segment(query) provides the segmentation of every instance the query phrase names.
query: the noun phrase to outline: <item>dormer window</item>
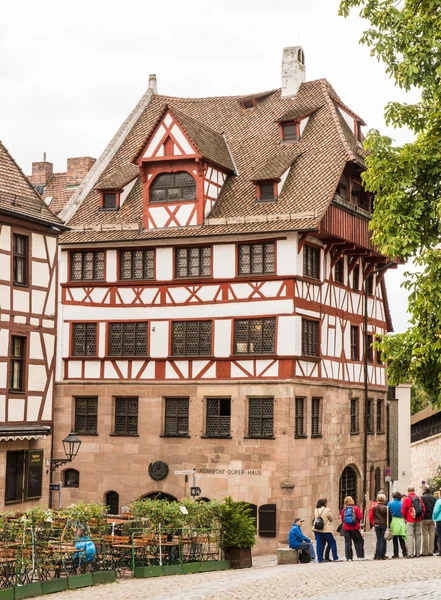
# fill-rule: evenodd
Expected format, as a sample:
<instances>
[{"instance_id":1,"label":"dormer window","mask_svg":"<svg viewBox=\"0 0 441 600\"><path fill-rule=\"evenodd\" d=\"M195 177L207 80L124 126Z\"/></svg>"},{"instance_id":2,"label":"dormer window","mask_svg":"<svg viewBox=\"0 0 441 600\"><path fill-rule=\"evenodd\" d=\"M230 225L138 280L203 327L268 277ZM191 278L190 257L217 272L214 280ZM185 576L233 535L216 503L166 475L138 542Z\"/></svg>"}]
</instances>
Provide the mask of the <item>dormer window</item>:
<instances>
[{"instance_id":1,"label":"dormer window","mask_svg":"<svg viewBox=\"0 0 441 600\"><path fill-rule=\"evenodd\" d=\"M291 143L300 140L300 122L293 122L291 123L285 123L281 124L281 137L283 142Z\"/></svg>"},{"instance_id":2,"label":"dormer window","mask_svg":"<svg viewBox=\"0 0 441 600\"><path fill-rule=\"evenodd\" d=\"M100 206L101 210L110 211L115 211L119 209L120 205L120 196L121 190L111 190L107 191L100 191Z\"/></svg>"},{"instance_id":3,"label":"dormer window","mask_svg":"<svg viewBox=\"0 0 441 600\"><path fill-rule=\"evenodd\" d=\"M242 104L243 108L246 109L254 108L256 105L256 101L254 100L246 100L248 101L243 101Z\"/></svg>"},{"instance_id":4,"label":"dormer window","mask_svg":"<svg viewBox=\"0 0 441 600\"><path fill-rule=\"evenodd\" d=\"M271 202L277 200L277 183L273 181L269 182L259 183L257 186L257 200L261 202Z\"/></svg>"},{"instance_id":5,"label":"dormer window","mask_svg":"<svg viewBox=\"0 0 441 600\"><path fill-rule=\"evenodd\" d=\"M185 171L180 171L175 173L164 173L157 176L150 187L150 203L175 202L177 201L196 200L196 184L195 180L191 174Z\"/></svg>"}]
</instances>

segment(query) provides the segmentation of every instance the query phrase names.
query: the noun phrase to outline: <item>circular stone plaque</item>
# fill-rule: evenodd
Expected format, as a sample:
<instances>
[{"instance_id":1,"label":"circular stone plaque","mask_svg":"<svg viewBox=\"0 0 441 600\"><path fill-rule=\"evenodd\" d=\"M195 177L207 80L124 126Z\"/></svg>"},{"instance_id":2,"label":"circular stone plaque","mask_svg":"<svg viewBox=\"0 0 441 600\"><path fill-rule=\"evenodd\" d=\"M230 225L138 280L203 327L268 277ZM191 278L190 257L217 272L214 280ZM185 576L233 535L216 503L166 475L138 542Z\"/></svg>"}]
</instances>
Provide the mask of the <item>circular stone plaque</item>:
<instances>
[{"instance_id":1,"label":"circular stone plaque","mask_svg":"<svg viewBox=\"0 0 441 600\"><path fill-rule=\"evenodd\" d=\"M153 480L158 481L165 479L168 474L169 469L167 464L162 461L156 461L149 464L148 472L150 476Z\"/></svg>"}]
</instances>

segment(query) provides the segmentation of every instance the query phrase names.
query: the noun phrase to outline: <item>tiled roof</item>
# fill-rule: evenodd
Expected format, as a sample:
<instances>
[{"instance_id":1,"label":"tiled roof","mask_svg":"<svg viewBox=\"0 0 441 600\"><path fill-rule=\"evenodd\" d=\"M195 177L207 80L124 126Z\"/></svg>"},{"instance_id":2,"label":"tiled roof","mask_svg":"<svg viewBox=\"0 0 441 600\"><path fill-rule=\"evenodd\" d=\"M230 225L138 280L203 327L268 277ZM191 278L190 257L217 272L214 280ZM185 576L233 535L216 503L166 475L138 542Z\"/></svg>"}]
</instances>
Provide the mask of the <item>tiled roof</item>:
<instances>
[{"instance_id":1,"label":"tiled roof","mask_svg":"<svg viewBox=\"0 0 441 600\"><path fill-rule=\"evenodd\" d=\"M99 182L94 188L98 190L113 189L117 189L122 188L128 183L132 181L139 175L139 170L137 166L131 164L126 167L113 173L109 176L99 181Z\"/></svg>"},{"instance_id":2,"label":"tiled roof","mask_svg":"<svg viewBox=\"0 0 441 600\"><path fill-rule=\"evenodd\" d=\"M7 150L4 145L0 142L0 210L5 211L19 217L29 218L45 224L51 224L60 226L62 222L52 213L32 186L26 176Z\"/></svg>"},{"instance_id":3,"label":"tiled roof","mask_svg":"<svg viewBox=\"0 0 441 600\"><path fill-rule=\"evenodd\" d=\"M356 160L362 164L361 148L334 103L339 98L328 82L323 79L303 83L294 98L281 98L281 91L277 90L264 96L253 109L244 110L238 96L192 99L176 98L153 94L99 178L101 182L126 170L163 113L165 105L169 105L195 144L207 144L199 150L205 155L212 156L213 146L225 138L237 169L237 174L228 176L217 201L210 214L210 219L268 215L277 212L281 215L311 211L316 215L309 224L313 227L318 226L334 196L340 176L347 162ZM73 197L71 217L67 224L75 228L87 225L95 226L143 222L142 182L139 178L119 211L107 213L99 212L99 195L95 188L84 196ZM276 203L256 203L255 174L277 165L286 166L289 157L295 159ZM291 145L281 144L277 118L290 112L294 114L311 114L299 142ZM185 228L170 228L166 231L148 231L136 235L148 237L187 236ZM247 230L271 231L270 222L256 222L246 224ZM204 235L206 230L216 227L231 227L231 225L205 225L197 235ZM102 231L96 239L108 239L108 233ZM67 240L76 233L62 237ZM292 228L295 221L289 221Z\"/></svg>"},{"instance_id":4,"label":"tiled roof","mask_svg":"<svg viewBox=\"0 0 441 600\"><path fill-rule=\"evenodd\" d=\"M50 209L53 213L58 214L66 205L73 194L74 188L70 189L67 189L67 178L66 173L60 172L62 173L54 173L50 178L42 193L43 201L49 198L53 198L48 205Z\"/></svg>"},{"instance_id":5,"label":"tiled roof","mask_svg":"<svg viewBox=\"0 0 441 600\"><path fill-rule=\"evenodd\" d=\"M265 164L253 174L252 181L260 181L268 179L278 179L293 163L300 154L295 143L281 148L280 149L278 154L269 158Z\"/></svg>"},{"instance_id":6,"label":"tiled roof","mask_svg":"<svg viewBox=\"0 0 441 600\"><path fill-rule=\"evenodd\" d=\"M441 407L439 407L430 405L425 408L412 416L411 419L411 425L413 425L419 422L429 418L437 414L441 411Z\"/></svg>"}]
</instances>

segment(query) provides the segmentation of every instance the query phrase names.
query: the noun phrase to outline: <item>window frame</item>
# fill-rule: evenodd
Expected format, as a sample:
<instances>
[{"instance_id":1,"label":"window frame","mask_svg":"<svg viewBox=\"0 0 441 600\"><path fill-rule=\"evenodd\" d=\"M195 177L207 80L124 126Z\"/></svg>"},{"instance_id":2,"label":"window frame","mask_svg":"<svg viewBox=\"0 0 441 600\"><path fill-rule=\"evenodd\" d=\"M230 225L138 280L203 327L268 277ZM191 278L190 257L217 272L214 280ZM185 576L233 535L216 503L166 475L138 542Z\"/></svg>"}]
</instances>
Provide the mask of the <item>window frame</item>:
<instances>
[{"instance_id":1,"label":"window frame","mask_svg":"<svg viewBox=\"0 0 441 600\"><path fill-rule=\"evenodd\" d=\"M116 189L99 190L100 198L100 211L107 212L115 212L119 210L121 200L120 200L122 189ZM106 196L115 196L114 206L110 207L105 207L106 200Z\"/></svg>"},{"instance_id":2,"label":"window frame","mask_svg":"<svg viewBox=\"0 0 441 600\"><path fill-rule=\"evenodd\" d=\"M205 437L210 438L231 438L231 410L232 406L231 397L205 397L206 405L205 432ZM209 402L213 402L217 401L217 415L213 415L209 414ZM221 415L221 406L222 402L228 402L229 410L229 415ZM228 417L228 433L222 433L221 419ZM217 421L217 427L215 432L209 431L209 420Z\"/></svg>"},{"instance_id":3,"label":"window frame","mask_svg":"<svg viewBox=\"0 0 441 600\"><path fill-rule=\"evenodd\" d=\"M174 248L174 279L213 278L213 244L208 245L192 246L179 246ZM198 274L190 274L191 251L193 251L197 249L199 254L198 259ZM210 261L209 274L200 273L203 269L202 263L203 259L203 250L210 250ZM186 263L186 274L184 275L179 274L178 262L179 258L179 252L186 251L186 255L185 259Z\"/></svg>"},{"instance_id":4,"label":"window frame","mask_svg":"<svg viewBox=\"0 0 441 600\"><path fill-rule=\"evenodd\" d=\"M30 251L29 253L30 243L29 236L13 232L12 235L12 282L14 286L25 287L29 287L30 263ZM17 280L18 266L18 262L22 263L23 275L23 281ZM18 252L16 243L20 239L23 243L23 252Z\"/></svg>"},{"instance_id":5,"label":"window frame","mask_svg":"<svg viewBox=\"0 0 441 600\"><path fill-rule=\"evenodd\" d=\"M70 356L81 357L96 357L99 343L98 336L99 332L98 323L94 322L72 322L71 325L71 347ZM84 339L84 348L85 352L81 353L76 353L76 338L75 340L77 329L81 326L85 326ZM87 352L89 329L92 329L93 326L95 330L95 346L93 354Z\"/></svg>"},{"instance_id":6,"label":"window frame","mask_svg":"<svg viewBox=\"0 0 441 600\"><path fill-rule=\"evenodd\" d=\"M70 468L68 468L63 471L62 476L62 486L68 488L79 488L80 482L80 473L81 472L76 469ZM74 484L68 484L66 480L66 478L69 472L76 472L78 475L78 483Z\"/></svg>"},{"instance_id":7,"label":"window frame","mask_svg":"<svg viewBox=\"0 0 441 600\"><path fill-rule=\"evenodd\" d=\"M114 406L113 431L111 435L125 437L135 437L139 436L139 397L135 396L114 396L113 402ZM125 428L123 429L117 430L117 417L123 417L125 420ZM134 432L129 431L129 420L132 418L136 418L136 431ZM136 400L136 414L130 414L129 405L130 401L133 401ZM124 415L118 415L118 405L119 403L124 405Z\"/></svg>"},{"instance_id":8,"label":"window frame","mask_svg":"<svg viewBox=\"0 0 441 600\"><path fill-rule=\"evenodd\" d=\"M321 268L321 250L319 247L309 244L305 244L303 248L303 276L309 279L313 279L315 281L320 281Z\"/></svg>"},{"instance_id":9,"label":"window frame","mask_svg":"<svg viewBox=\"0 0 441 600\"><path fill-rule=\"evenodd\" d=\"M321 438L323 434L322 433L322 406L323 398L315 396L311 398L311 438Z\"/></svg>"},{"instance_id":10,"label":"window frame","mask_svg":"<svg viewBox=\"0 0 441 600\"><path fill-rule=\"evenodd\" d=\"M203 319L199 320L174 320L170 322L170 356L175 357L188 357L209 356L213 356L213 319ZM198 323L198 338L197 336L198 349L198 353L189 353L187 343L188 345L187 337L188 339L187 329L189 324L193 324ZM211 330L210 335L210 352L201 352L201 323L210 323ZM184 329L183 336L184 352L180 354L174 352L175 342L175 332L174 327L183 323Z\"/></svg>"},{"instance_id":11,"label":"window frame","mask_svg":"<svg viewBox=\"0 0 441 600\"><path fill-rule=\"evenodd\" d=\"M356 291L360 291L360 265L357 263L354 267L352 275L352 290Z\"/></svg>"},{"instance_id":12,"label":"window frame","mask_svg":"<svg viewBox=\"0 0 441 600\"><path fill-rule=\"evenodd\" d=\"M367 416L366 423L366 433L369 434L374 434L374 422L375 418L374 409L374 401L372 398L368 398L367 403L366 412Z\"/></svg>"},{"instance_id":13,"label":"window frame","mask_svg":"<svg viewBox=\"0 0 441 600\"><path fill-rule=\"evenodd\" d=\"M190 437L189 430L190 397L184 397L168 396L164 398L164 432L161 437L180 437L178 438L186 437ZM176 431L172 433L167 432L167 418L176 418ZM169 402L175 400L177 401L176 410L176 414L168 414L167 410ZM186 433L179 433L179 419L186 419L187 423ZM180 416L180 403L186 403L186 416Z\"/></svg>"},{"instance_id":14,"label":"window frame","mask_svg":"<svg viewBox=\"0 0 441 600\"><path fill-rule=\"evenodd\" d=\"M27 377L27 367L28 363L27 350L27 336L16 334L11 332L9 340L9 352L8 375L8 387L9 393L23 393L26 391ZM19 387L13 387L12 384L14 377L14 365L18 363L19 369ZM20 355L13 354L15 344L15 340L20 340Z\"/></svg>"},{"instance_id":15,"label":"window frame","mask_svg":"<svg viewBox=\"0 0 441 600\"><path fill-rule=\"evenodd\" d=\"M288 121L280 123L280 137L282 142L287 144L299 142L301 136L300 127L300 120L294 120L292 121ZM286 137L286 133L285 128L288 127L292 127L295 126L295 137Z\"/></svg>"},{"instance_id":16,"label":"window frame","mask_svg":"<svg viewBox=\"0 0 441 600\"><path fill-rule=\"evenodd\" d=\"M71 250L69 253L69 278L70 282L97 281L106 281L106 260L107 254L106 250ZM81 265L81 278L73 278L74 258L74 254L82 254ZM85 278L84 276L86 257L89 253L93 254L92 261L92 266L93 276L90 278ZM99 254L103 254L102 268L103 272L102 277L96 277L97 267L97 258Z\"/></svg>"},{"instance_id":17,"label":"window frame","mask_svg":"<svg viewBox=\"0 0 441 600\"><path fill-rule=\"evenodd\" d=\"M253 317L249 318L234 318L233 329L233 355L246 355L257 356L264 355L273 355L276 353L277 337L277 333L278 322L276 317ZM253 321L260 321L261 331L261 338L260 343L261 349L259 352L250 350L250 345L255 342L250 341L250 323ZM264 325L266 321L274 322L274 338L272 341L273 351L265 351L264 347L266 343L264 337L265 329ZM237 339L238 331L237 333L238 324L242 322L247 322L247 342L238 342ZM238 344L246 344L247 348L244 352L238 350Z\"/></svg>"},{"instance_id":18,"label":"window frame","mask_svg":"<svg viewBox=\"0 0 441 600\"><path fill-rule=\"evenodd\" d=\"M301 343L302 357L320 358L320 342L321 344L320 335L320 320L302 317L301 338ZM313 337L312 344L310 344L310 340L308 338L311 332L305 331L305 327L306 323L310 324L314 324L313 331L312 330ZM311 345L317 350L314 352L305 351L309 349L306 347ZM316 335L313 333L316 328Z\"/></svg>"},{"instance_id":19,"label":"window frame","mask_svg":"<svg viewBox=\"0 0 441 600\"><path fill-rule=\"evenodd\" d=\"M377 397L376 404L376 433L379 434L383 434L385 433L384 422L385 422L384 415L384 405L385 407L384 399L378 398Z\"/></svg>"},{"instance_id":20,"label":"window frame","mask_svg":"<svg viewBox=\"0 0 441 600\"><path fill-rule=\"evenodd\" d=\"M237 275L243 277L266 274L272 275L276 274L276 253L277 247L275 241L262 242L240 243L237 247ZM262 265L262 271L253 271L255 259L254 252L255 247L261 247ZM249 272L240 272L244 265L243 264L243 249L249 248L248 252L249 260ZM266 269L266 258L272 254L273 256L272 269L271 271ZM268 245L273 247L272 253L267 250Z\"/></svg>"},{"instance_id":21,"label":"window frame","mask_svg":"<svg viewBox=\"0 0 441 600\"><path fill-rule=\"evenodd\" d=\"M278 182L274 180L269 180L267 181L261 181L256 184L256 188L257 202L262 203L269 203L276 202L278 198ZM269 191L269 188L272 188L272 196L266 195L266 192Z\"/></svg>"},{"instance_id":22,"label":"window frame","mask_svg":"<svg viewBox=\"0 0 441 600\"><path fill-rule=\"evenodd\" d=\"M374 294L374 276L372 273L366 277L365 282L365 290L368 296L373 296Z\"/></svg>"},{"instance_id":23,"label":"window frame","mask_svg":"<svg viewBox=\"0 0 441 600\"><path fill-rule=\"evenodd\" d=\"M307 438L307 434L305 424L306 422L305 417L306 397L297 397L296 395L295 400L294 428L294 439L303 439Z\"/></svg>"},{"instance_id":24,"label":"window frame","mask_svg":"<svg viewBox=\"0 0 441 600\"><path fill-rule=\"evenodd\" d=\"M360 404L360 399L357 397L350 397L350 434L355 435L360 434L360 410L359 412Z\"/></svg>"},{"instance_id":25,"label":"window frame","mask_svg":"<svg viewBox=\"0 0 441 600\"><path fill-rule=\"evenodd\" d=\"M119 281L150 281L156 279L156 248L138 248L136 249L120 249L118 253L118 273ZM142 269L143 277L138 277L134 276L134 254L137 252L142 252ZM124 253L130 253L130 264L131 278L123 276ZM153 262L153 272L152 276L144 276L145 271L148 260L147 256L148 252L152 254Z\"/></svg>"},{"instance_id":26,"label":"window frame","mask_svg":"<svg viewBox=\"0 0 441 600\"><path fill-rule=\"evenodd\" d=\"M275 402L273 396L261 396L257 397L248 397L248 433L247 438L254 439L274 439L274 406ZM272 400L272 416L264 416L263 413L264 400ZM260 416L251 416L251 403L256 401L260 401ZM251 423L252 419L258 419L260 422L260 433L258 434L251 433ZM264 434L264 421L267 420L272 422L271 430L271 434Z\"/></svg>"},{"instance_id":27,"label":"window frame","mask_svg":"<svg viewBox=\"0 0 441 600\"><path fill-rule=\"evenodd\" d=\"M149 357L149 321L112 321L107 323L107 346L106 351L108 357L126 357L130 358L135 357ZM135 327L133 340L133 344L135 352L132 354L124 354L125 338L125 329L127 325L133 325L134 323ZM112 326L122 326L121 335L121 354L111 353L112 335ZM137 336L140 335L137 331L137 325L145 325L146 331L146 337L145 352L141 353L136 353L137 341Z\"/></svg>"},{"instance_id":28,"label":"window frame","mask_svg":"<svg viewBox=\"0 0 441 600\"><path fill-rule=\"evenodd\" d=\"M5 480L4 501L5 505L17 503L22 503L25 499L25 484L26 462L26 450L6 450L5 473ZM15 483L14 487L15 489L14 498L7 498L8 486L8 455L12 454L17 455L21 455L22 460L15 463L20 465L15 471Z\"/></svg>"},{"instance_id":29,"label":"window frame","mask_svg":"<svg viewBox=\"0 0 441 600\"><path fill-rule=\"evenodd\" d=\"M167 205L175 203L180 204L186 202L197 202L198 198L198 185L193 173L188 170L183 169L178 171L165 171L155 174L148 188L148 203L155 206L165 204ZM168 189L182 189L191 186L187 185L174 185L167 187L156 188L159 189L164 189L166 192L167 199L163 200L152 200L155 181L163 175L172 175L175 183L176 175L180 174L185 173L191 177L194 183L194 198L188 199L183 198L177 199L168 199Z\"/></svg>"},{"instance_id":30,"label":"window frame","mask_svg":"<svg viewBox=\"0 0 441 600\"><path fill-rule=\"evenodd\" d=\"M76 434L81 436L88 435L95 436L93 435L98 435L98 418L99 414L98 409L98 396L74 396L74 417L75 427L74 427ZM86 411L85 415L78 415L77 406L77 400L86 400ZM87 429L83 430L78 427L78 416L85 416L86 420L86 428ZM88 418L93 416L96 420L96 424L95 428L88 428ZM89 402L93 402L96 403L96 412L94 413L89 411Z\"/></svg>"},{"instance_id":31,"label":"window frame","mask_svg":"<svg viewBox=\"0 0 441 600\"><path fill-rule=\"evenodd\" d=\"M351 360L356 361L360 361L360 329L358 325L352 325L351 323L350 330L350 354Z\"/></svg>"},{"instance_id":32,"label":"window frame","mask_svg":"<svg viewBox=\"0 0 441 600\"><path fill-rule=\"evenodd\" d=\"M340 258L336 263L334 267L334 283L340 283L338 284L344 285L345 270L344 267L344 259Z\"/></svg>"},{"instance_id":33,"label":"window frame","mask_svg":"<svg viewBox=\"0 0 441 600\"><path fill-rule=\"evenodd\" d=\"M374 350L372 346L374 342L374 338L373 334L366 334L366 339L365 343L366 345L365 351L366 351L367 362L371 365L374 361Z\"/></svg>"}]
</instances>

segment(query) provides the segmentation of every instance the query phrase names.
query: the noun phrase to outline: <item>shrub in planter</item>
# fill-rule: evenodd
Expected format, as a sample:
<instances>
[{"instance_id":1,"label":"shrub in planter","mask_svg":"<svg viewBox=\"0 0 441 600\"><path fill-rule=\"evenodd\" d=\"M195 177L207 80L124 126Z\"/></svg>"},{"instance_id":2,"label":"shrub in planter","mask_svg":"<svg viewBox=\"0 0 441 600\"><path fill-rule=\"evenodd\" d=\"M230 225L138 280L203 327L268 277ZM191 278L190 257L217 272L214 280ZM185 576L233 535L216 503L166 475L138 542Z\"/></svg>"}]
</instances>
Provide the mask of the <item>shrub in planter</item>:
<instances>
[{"instance_id":1,"label":"shrub in planter","mask_svg":"<svg viewBox=\"0 0 441 600\"><path fill-rule=\"evenodd\" d=\"M226 497L220 507L221 545L225 552L226 559L231 561L232 568L246 568L252 566L251 549L256 544L256 530L249 505L245 502L239 502L235 501L230 497Z\"/></svg>"}]
</instances>

